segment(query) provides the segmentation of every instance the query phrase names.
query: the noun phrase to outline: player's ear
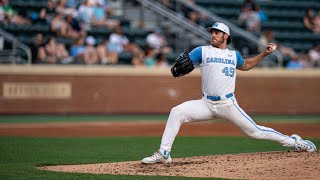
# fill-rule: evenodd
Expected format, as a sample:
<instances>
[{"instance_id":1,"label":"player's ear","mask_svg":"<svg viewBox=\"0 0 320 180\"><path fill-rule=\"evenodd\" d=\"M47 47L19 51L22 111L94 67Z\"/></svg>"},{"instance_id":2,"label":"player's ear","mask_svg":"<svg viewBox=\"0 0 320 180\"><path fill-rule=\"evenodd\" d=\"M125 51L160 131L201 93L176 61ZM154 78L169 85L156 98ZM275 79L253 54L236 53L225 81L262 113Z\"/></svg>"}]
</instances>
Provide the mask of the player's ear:
<instances>
[{"instance_id":1,"label":"player's ear","mask_svg":"<svg viewBox=\"0 0 320 180\"><path fill-rule=\"evenodd\" d=\"M224 34L224 39L227 40L229 35L225 33Z\"/></svg>"}]
</instances>

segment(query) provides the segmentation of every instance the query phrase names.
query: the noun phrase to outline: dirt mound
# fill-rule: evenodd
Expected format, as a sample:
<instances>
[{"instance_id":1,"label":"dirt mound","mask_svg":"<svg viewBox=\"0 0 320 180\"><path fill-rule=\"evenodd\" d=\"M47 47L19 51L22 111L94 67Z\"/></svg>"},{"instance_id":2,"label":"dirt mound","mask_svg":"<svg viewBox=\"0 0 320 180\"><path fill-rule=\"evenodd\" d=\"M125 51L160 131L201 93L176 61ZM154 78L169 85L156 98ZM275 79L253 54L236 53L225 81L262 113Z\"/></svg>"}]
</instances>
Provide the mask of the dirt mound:
<instances>
[{"instance_id":1,"label":"dirt mound","mask_svg":"<svg viewBox=\"0 0 320 180\"><path fill-rule=\"evenodd\" d=\"M93 164L71 165L47 166L38 168L43 170L97 174L116 174L137 175L160 176L175 176L198 177L211 177L220 178L243 179L320 179L320 152L313 153L289 151L287 152L274 152L221 155L204 156L183 158L174 158L172 164L168 165L159 164L149 165L143 165L140 161L120 162L111 163Z\"/></svg>"}]
</instances>

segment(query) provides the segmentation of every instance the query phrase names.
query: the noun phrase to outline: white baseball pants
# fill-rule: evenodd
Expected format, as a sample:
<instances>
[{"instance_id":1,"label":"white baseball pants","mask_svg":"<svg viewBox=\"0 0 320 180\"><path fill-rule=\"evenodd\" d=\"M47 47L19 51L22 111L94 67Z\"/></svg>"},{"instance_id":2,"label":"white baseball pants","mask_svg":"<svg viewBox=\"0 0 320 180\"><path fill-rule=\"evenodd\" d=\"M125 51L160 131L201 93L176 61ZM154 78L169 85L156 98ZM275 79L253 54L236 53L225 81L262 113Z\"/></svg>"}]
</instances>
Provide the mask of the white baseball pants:
<instances>
[{"instance_id":1,"label":"white baseball pants","mask_svg":"<svg viewBox=\"0 0 320 180\"><path fill-rule=\"evenodd\" d=\"M215 119L216 118L222 118L228 120L238 127L247 135L252 138L269 140L277 142L286 147L293 147L295 142L291 137L282 134L270 128L262 126L257 125L239 106L234 96L224 101L212 101L204 97L198 100L193 100L185 102L171 109L171 110L162 138L160 149L165 150L170 152L173 144L174 140L178 133L181 125L186 122L196 122Z\"/></svg>"}]
</instances>

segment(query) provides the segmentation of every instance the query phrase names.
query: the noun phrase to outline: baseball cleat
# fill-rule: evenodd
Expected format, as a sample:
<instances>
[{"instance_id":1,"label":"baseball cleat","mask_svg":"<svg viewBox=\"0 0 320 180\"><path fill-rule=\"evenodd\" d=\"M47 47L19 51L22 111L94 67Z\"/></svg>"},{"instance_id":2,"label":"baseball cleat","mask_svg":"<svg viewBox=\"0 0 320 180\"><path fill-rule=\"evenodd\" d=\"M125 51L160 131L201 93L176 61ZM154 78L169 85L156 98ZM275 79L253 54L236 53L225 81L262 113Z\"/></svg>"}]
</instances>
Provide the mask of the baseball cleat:
<instances>
[{"instance_id":1,"label":"baseball cleat","mask_svg":"<svg viewBox=\"0 0 320 180\"><path fill-rule=\"evenodd\" d=\"M144 164L155 164L155 163L170 164L172 161L172 157L171 159L170 154L167 158L163 156L159 150L156 152L152 155L153 156L147 157L145 158L140 161Z\"/></svg>"},{"instance_id":2,"label":"baseball cleat","mask_svg":"<svg viewBox=\"0 0 320 180\"><path fill-rule=\"evenodd\" d=\"M294 147L296 150L301 151L313 152L317 152L317 148L316 147L311 141L302 139L299 135L294 134L289 137L293 138L295 140Z\"/></svg>"}]
</instances>

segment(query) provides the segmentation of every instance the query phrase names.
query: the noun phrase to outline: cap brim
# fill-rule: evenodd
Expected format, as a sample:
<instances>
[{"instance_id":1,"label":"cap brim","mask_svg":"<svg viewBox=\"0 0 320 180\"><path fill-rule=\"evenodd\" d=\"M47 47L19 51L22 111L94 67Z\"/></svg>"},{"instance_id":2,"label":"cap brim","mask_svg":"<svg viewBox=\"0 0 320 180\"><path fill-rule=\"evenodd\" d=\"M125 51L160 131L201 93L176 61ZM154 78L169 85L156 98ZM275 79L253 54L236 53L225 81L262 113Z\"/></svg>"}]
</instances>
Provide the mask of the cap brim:
<instances>
[{"instance_id":1,"label":"cap brim","mask_svg":"<svg viewBox=\"0 0 320 180\"><path fill-rule=\"evenodd\" d=\"M207 32L212 33L213 30L215 30L225 33L225 32L219 29L211 27L208 27L207 30Z\"/></svg>"},{"instance_id":2,"label":"cap brim","mask_svg":"<svg viewBox=\"0 0 320 180\"><path fill-rule=\"evenodd\" d=\"M210 27L207 28L207 32L212 33L213 30L217 30L217 31L224 32L219 29L216 28ZM225 33L225 32L224 33Z\"/></svg>"}]
</instances>

